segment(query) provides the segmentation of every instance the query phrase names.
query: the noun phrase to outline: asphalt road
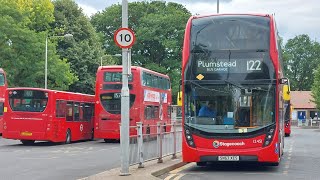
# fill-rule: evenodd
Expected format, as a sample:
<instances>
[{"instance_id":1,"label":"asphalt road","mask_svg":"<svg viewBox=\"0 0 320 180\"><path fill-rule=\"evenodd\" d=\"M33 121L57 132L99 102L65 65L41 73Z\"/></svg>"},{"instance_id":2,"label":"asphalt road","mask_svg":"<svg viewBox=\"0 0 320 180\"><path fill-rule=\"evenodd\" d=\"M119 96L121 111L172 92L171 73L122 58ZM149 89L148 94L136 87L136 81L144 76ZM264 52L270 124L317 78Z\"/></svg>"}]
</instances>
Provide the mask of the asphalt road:
<instances>
[{"instance_id":1,"label":"asphalt road","mask_svg":"<svg viewBox=\"0 0 320 180\"><path fill-rule=\"evenodd\" d=\"M161 177L162 179L169 180L204 180L208 179L238 180L289 180L293 180L297 179L302 180L306 179L309 180L316 180L320 179L320 130L310 129L302 129L294 127L292 132L292 136L285 138L285 151L281 163L278 167L273 167L257 165L248 165L244 164L236 165L210 165L206 167L197 167L195 163L191 163L185 166L175 170Z\"/></svg>"},{"instance_id":2,"label":"asphalt road","mask_svg":"<svg viewBox=\"0 0 320 180\"><path fill-rule=\"evenodd\" d=\"M3 180L15 179L36 180L51 180L62 179L60 180L76 179L89 176L110 169L120 166L120 147L119 143L106 143L102 140L95 141L79 142L65 145L61 145L47 142L36 142L35 145L29 146L22 145L20 141L4 139L0 136L0 179Z\"/></svg>"}]
</instances>

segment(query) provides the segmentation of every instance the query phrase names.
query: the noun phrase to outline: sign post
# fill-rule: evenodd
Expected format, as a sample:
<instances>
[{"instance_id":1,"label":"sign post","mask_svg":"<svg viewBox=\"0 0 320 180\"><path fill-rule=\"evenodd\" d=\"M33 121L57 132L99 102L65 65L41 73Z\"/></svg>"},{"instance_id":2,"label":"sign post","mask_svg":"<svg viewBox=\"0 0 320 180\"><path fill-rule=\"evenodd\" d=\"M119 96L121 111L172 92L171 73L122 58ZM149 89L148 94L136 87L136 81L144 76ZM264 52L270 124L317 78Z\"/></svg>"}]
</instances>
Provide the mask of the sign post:
<instances>
[{"instance_id":1,"label":"sign post","mask_svg":"<svg viewBox=\"0 0 320 180\"><path fill-rule=\"evenodd\" d=\"M114 34L114 40L119 47L122 48L122 78L121 101L121 115L120 138L120 144L121 154L120 152L121 160L121 165L120 176L126 176L130 175L129 170L129 103L130 101L129 97L128 78L131 72L131 52L129 49L133 44L135 40L134 34L132 30L128 28L128 0L122 0L122 28L118 29Z\"/></svg>"}]
</instances>

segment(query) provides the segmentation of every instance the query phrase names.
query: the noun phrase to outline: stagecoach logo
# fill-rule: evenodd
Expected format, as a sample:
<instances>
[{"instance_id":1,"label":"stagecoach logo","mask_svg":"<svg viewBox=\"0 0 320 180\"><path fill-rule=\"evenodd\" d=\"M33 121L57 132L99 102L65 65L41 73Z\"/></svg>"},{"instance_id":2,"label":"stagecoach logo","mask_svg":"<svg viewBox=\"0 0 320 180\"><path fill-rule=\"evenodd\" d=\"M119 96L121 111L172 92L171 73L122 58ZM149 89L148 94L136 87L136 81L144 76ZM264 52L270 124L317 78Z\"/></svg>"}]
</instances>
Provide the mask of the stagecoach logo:
<instances>
[{"instance_id":1,"label":"stagecoach logo","mask_svg":"<svg viewBox=\"0 0 320 180\"><path fill-rule=\"evenodd\" d=\"M214 141L213 144L214 147L217 148L219 147L219 141Z\"/></svg>"},{"instance_id":2,"label":"stagecoach logo","mask_svg":"<svg viewBox=\"0 0 320 180\"><path fill-rule=\"evenodd\" d=\"M215 148L222 147L220 146L224 147L239 146L243 146L246 144L242 141L243 142L220 142L216 140L213 142L213 147Z\"/></svg>"}]
</instances>

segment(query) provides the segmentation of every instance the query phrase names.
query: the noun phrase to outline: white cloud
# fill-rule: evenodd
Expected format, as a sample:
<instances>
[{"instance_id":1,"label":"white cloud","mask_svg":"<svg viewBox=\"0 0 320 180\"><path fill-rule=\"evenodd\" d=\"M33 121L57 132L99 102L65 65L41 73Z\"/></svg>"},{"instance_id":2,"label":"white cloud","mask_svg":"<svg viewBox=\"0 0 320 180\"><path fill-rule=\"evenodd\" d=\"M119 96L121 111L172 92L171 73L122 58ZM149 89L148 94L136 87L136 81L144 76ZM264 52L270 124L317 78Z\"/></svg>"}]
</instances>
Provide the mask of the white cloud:
<instances>
[{"instance_id":1,"label":"white cloud","mask_svg":"<svg viewBox=\"0 0 320 180\"><path fill-rule=\"evenodd\" d=\"M86 5L84 4L78 3L78 6L83 9L83 12L89 17L96 13L97 11L97 9L96 9L91 6Z\"/></svg>"}]
</instances>

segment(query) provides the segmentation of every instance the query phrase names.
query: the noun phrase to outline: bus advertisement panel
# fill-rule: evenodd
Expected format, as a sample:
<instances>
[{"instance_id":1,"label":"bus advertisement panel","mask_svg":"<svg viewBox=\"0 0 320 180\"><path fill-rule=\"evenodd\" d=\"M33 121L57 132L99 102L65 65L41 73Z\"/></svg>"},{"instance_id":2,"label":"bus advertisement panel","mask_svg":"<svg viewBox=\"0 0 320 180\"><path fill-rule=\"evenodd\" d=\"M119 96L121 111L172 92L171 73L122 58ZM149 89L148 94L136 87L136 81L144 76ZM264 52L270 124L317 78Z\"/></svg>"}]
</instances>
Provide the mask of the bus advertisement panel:
<instances>
[{"instance_id":1,"label":"bus advertisement panel","mask_svg":"<svg viewBox=\"0 0 320 180\"><path fill-rule=\"evenodd\" d=\"M0 69L0 135L2 135L3 127L3 118L4 106L5 96L5 92L7 88L7 83L5 71L1 68Z\"/></svg>"},{"instance_id":2,"label":"bus advertisement panel","mask_svg":"<svg viewBox=\"0 0 320 180\"><path fill-rule=\"evenodd\" d=\"M132 66L131 70L132 74L128 78L130 98L130 126L136 126L136 122L142 122L146 128L143 128L143 133L156 133L156 127L151 127L158 122L161 122L166 124L170 123L170 107L172 103L170 80L168 76L140 67ZM102 138L107 142L120 139L120 130L119 125L121 118L121 100L122 78L122 66L102 66L97 70L95 98L95 113L96 117L95 122L95 138ZM130 131L130 135L136 135L136 130L131 128Z\"/></svg>"},{"instance_id":3,"label":"bus advertisement panel","mask_svg":"<svg viewBox=\"0 0 320 180\"><path fill-rule=\"evenodd\" d=\"M284 121L282 91L282 84L287 78L283 78L282 63L278 42L277 32L273 16L269 15L231 14L221 14L208 16L194 16L189 19L186 27L183 51L182 74L182 102L183 142L182 154L184 162L196 162L200 166L205 165L209 162L240 161L261 162L273 165L278 165L283 151Z\"/></svg>"},{"instance_id":4,"label":"bus advertisement panel","mask_svg":"<svg viewBox=\"0 0 320 180\"><path fill-rule=\"evenodd\" d=\"M94 102L94 95L83 94L52 90L37 88L8 88L6 92L6 98L9 100L5 102L5 108L7 108L7 112L5 112L3 137L9 139L15 139L20 140L24 144L32 144L36 141L45 141L70 143L72 141L84 140L89 139L93 139Z\"/></svg>"}]
</instances>

